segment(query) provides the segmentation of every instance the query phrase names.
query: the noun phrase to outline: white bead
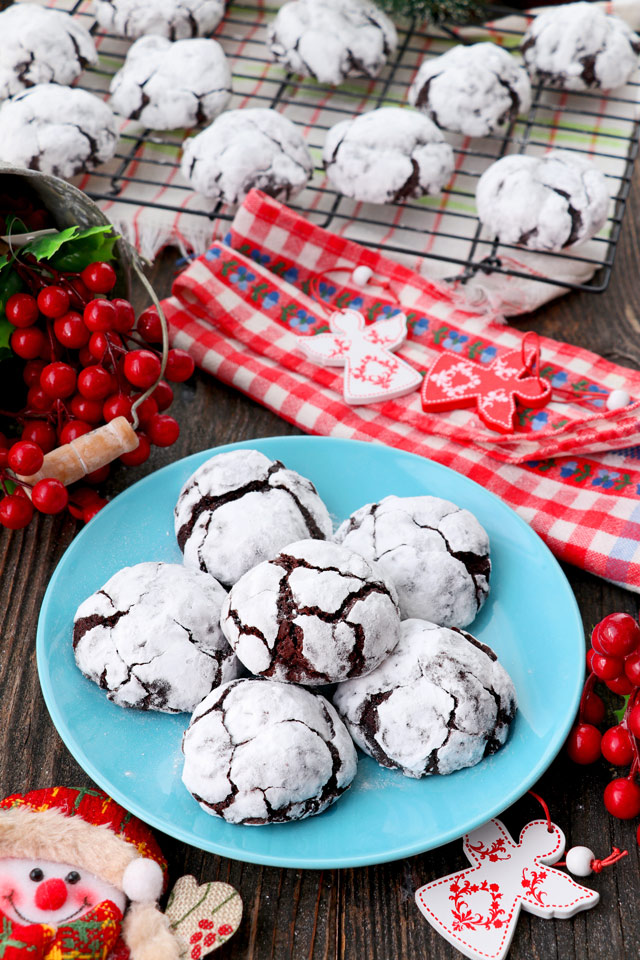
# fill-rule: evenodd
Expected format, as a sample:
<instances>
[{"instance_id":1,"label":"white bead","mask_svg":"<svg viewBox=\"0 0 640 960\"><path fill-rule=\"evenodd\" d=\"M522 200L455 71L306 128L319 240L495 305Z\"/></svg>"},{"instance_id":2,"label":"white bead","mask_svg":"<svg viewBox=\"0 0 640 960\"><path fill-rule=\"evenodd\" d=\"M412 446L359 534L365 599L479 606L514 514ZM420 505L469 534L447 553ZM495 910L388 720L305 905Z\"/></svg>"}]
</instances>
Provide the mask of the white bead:
<instances>
[{"instance_id":1,"label":"white bead","mask_svg":"<svg viewBox=\"0 0 640 960\"><path fill-rule=\"evenodd\" d=\"M631 401L631 397L627 391L620 389L615 389L608 396L605 404L607 409L611 411L621 409L629 405Z\"/></svg>"},{"instance_id":2,"label":"white bead","mask_svg":"<svg viewBox=\"0 0 640 960\"><path fill-rule=\"evenodd\" d=\"M583 877L589 876L592 872L591 864L595 857L594 853L588 848L584 846L577 846L570 849L566 854L566 867L573 875Z\"/></svg>"},{"instance_id":3,"label":"white bead","mask_svg":"<svg viewBox=\"0 0 640 960\"><path fill-rule=\"evenodd\" d=\"M354 268L352 275L352 282L359 287L365 287L373 275L373 271L370 267L363 265Z\"/></svg>"}]
</instances>

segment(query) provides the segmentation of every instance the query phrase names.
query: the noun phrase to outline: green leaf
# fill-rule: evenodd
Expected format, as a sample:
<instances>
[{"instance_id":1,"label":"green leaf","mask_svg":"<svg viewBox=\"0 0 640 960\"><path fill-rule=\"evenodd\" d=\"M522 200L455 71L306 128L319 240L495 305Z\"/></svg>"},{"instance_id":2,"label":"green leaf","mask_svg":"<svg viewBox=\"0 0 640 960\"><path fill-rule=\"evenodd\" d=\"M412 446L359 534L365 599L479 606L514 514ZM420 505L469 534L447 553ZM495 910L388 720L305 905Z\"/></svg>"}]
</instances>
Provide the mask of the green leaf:
<instances>
[{"instance_id":1,"label":"green leaf","mask_svg":"<svg viewBox=\"0 0 640 960\"><path fill-rule=\"evenodd\" d=\"M112 225L98 225L81 231L76 225L58 233L42 237L25 246L22 252L32 255L38 261L45 261L55 269L60 271L79 272L92 262L114 259L114 249L118 236L114 234Z\"/></svg>"},{"instance_id":2,"label":"green leaf","mask_svg":"<svg viewBox=\"0 0 640 960\"><path fill-rule=\"evenodd\" d=\"M613 711L615 716L619 723L621 723L624 717L629 698L628 696L624 696L624 701L622 706L618 709Z\"/></svg>"},{"instance_id":3,"label":"green leaf","mask_svg":"<svg viewBox=\"0 0 640 960\"><path fill-rule=\"evenodd\" d=\"M0 361L11 355L12 353L9 343L11 334L15 328L4 318L0 320Z\"/></svg>"},{"instance_id":4,"label":"green leaf","mask_svg":"<svg viewBox=\"0 0 640 960\"><path fill-rule=\"evenodd\" d=\"M22 289L23 285L22 281L16 272L12 270L4 272L0 271L0 323L6 322L5 317L5 309L7 301L12 295L18 292Z\"/></svg>"},{"instance_id":5,"label":"green leaf","mask_svg":"<svg viewBox=\"0 0 640 960\"><path fill-rule=\"evenodd\" d=\"M79 234L49 261L54 268L61 271L80 272L88 265L97 261L104 262L115 258L114 248L119 237L115 234L110 226L92 228Z\"/></svg>"},{"instance_id":6,"label":"green leaf","mask_svg":"<svg viewBox=\"0 0 640 960\"><path fill-rule=\"evenodd\" d=\"M76 237L79 228L76 225L61 232L44 236L25 245L22 249L23 254L31 254L38 261L51 258L64 244Z\"/></svg>"}]
</instances>

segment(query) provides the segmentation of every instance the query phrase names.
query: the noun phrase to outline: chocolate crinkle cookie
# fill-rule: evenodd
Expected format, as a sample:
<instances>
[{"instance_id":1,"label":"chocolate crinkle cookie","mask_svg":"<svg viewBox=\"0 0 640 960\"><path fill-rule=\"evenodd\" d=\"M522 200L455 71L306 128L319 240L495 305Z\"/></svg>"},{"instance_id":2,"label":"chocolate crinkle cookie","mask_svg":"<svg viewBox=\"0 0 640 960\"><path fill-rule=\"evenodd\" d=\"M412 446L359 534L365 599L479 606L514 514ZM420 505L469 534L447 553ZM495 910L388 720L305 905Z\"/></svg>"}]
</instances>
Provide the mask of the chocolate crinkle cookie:
<instances>
[{"instance_id":1,"label":"chocolate crinkle cookie","mask_svg":"<svg viewBox=\"0 0 640 960\"><path fill-rule=\"evenodd\" d=\"M175 40L208 35L215 29L222 19L225 9L225 0L94 0L93 8L98 24L104 29L114 34L132 39L151 34L163 36L171 40Z\"/></svg>"},{"instance_id":2,"label":"chocolate crinkle cookie","mask_svg":"<svg viewBox=\"0 0 640 960\"><path fill-rule=\"evenodd\" d=\"M196 38L172 42L161 36L147 36L139 39L129 49L123 66L114 76L110 86L112 108L120 115L141 122L144 126L157 130L167 130L210 122L225 109L231 96L231 73L222 47L213 39Z\"/></svg>"},{"instance_id":3,"label":"chocolate crinkle cookie","mask_svg":"<svg viewBox=\"0 0 640 960\"><path fill-rule=\"evenodd\" d=\"M79 88L71 88L52 83L32 87L4 102L0 108L0 160L67 179L83 171L90 171L111 158L115 152L118 140L117 124L111 108L97 97Z\"/></svg>"},{"instance_id":4,"label":"chocolate crinkle cookie","mask_svg":"<svg viewBox=\"0 0 640 960\"><path fill-rule=\"evenodd\" d=\"M305 187L313 174L313 161L301 135L293 123L275 110L264 108L233 109L216 118L212 124L200 133L184 142L181 172L192 187L213 205L219 201L234 205L240 203L252 188L258 188L274 198L288 200Z\"/></svg>"},{"instance_id":5,"label":"chocolate crinkle cookie","mask_svg":"<svg viewBox=\"0 0 640 960\"><path fill-rule=\"evenodd\" d=\"M258 451L244 449L219 454L205 462L183 485L175 509L175 528L178 545L183 552L185 564L209 573L226 586L231 586L249 569L274 555L291 541L309 538L324 539L332 535L332 522L326 507L310 481L294 471L288 469L279 461L273 461Z\"/></svg>"},{"instance_id":6,"label":"chocolate crinkle cookie","mask_svg":"<svg viewBox=\"0 0 640 960\"><path fill-rule=\"evenodd\" d=\"M640 49L640 37L621 19L606 14L598 5L586 2L579 2L548 9L534 19L524 36L521 48L526 67L535 81L577 91L594 88L615 89L628 81L637 68Z\"/></svg>"},{"instance_id":7,"label":"chocolate crinkle cookie","mask_svg":"<svg viewBox=\"0 0 640 960\"><path fill-rule=\"evenodd\" d=\"M476 196L478 215L487 233L501 242L520 245L533 250L556 251L582 242L594 236L606 222L609 205L609 191L605 177L594 165L581 156L566 151L554 151L543 157L515 155L502 158L490 166L479 179Z\"/></svg>"},{"instance_id":8,"label":"chocolate crinkle cookie","mask_svg":"<svg viewBox=\"0 0 640 960\"><path fill-rule=\"evenodd\" d=\"M221 817L231 823L259 825L297 820L320 813L333 803L351 784L357 769L357 754L348 733L332 705L321 696L289 684L241 678L229 683L209 695L197 708L183 737L184 767L182 779L188 790L207 813Z\"/></svg>"},{"instance_id":9,"label":"chocolate crinkle cookie","mask_svg":"<svg viewBox=\"0 0 640 960\"><path fill-rule=\"evenodd\" d=\"M278 555L247 572L233 587L221 610L221 627L240 660L252 673L279 680L314 685L337 682L370 672L389 655L397 643L400 623L394 589L384 579L380 570L353 551L327 541L306 540L286 546Z\"/></svg>"},{"instance_id":10,"label":"chocolate crinkle cookie","mask_svg":"<svg viewBox=\"0 0 640 960\"><path fill-rule=\"evenodd\" d=\"M490 564L488 535L473 514L449 501L431 496L406 497L388 496L378 503L368 504L353 513L336 531L335 540L377 564L385 577L397 590L402 618L417 617L450 627L464 626L472 621L485 601L489 591Z\"/></svg>"},{"instance_id":11,"label":"chocolate crinkle cookie","mask_svg":"<svg viewBox=\"0 0 640 960\"><path fill-rule=\"evenodd\" d=\"M332 699L357 745L384 767L400 769L406 776L418 778L431 774L450 774L456 770L474 765L504 745L516 711L516 696L512 681L490 648L467 633L415 619L402 622L400 641L391 656L371 674L339 685Z\"/></svg>"},{"instance_id":12,"label":"chocolate crinkle cookie","mask_svg":"<svg viewBox=\"0 0 640 960\"><path fill-rule=\"evenodd\" d=\"M0 33L2 40L0 47L0 99L15 95L28 87L43 83L71 84L80 74L84 68L97 62L97 54L94 42L88 31L74 18L65 12L47 9L32 3L14 3L0 13Z\"/></svg>"},{"instance_id":13,"label":"chocolate crinkle cookie","mask_svg":"<svg viewBox=\"0 0 640 960\"><path fill-rule=\"evenodd\" d=\"M409 102L423 112L441 128L473 137L484 137L513 120L521 113L527 113L531 104L531 88L527 73L509 53L495 43L487 42L467 46L457 45L440 56L423 61L409 92Z\"/></svg>"},{"instance_id":14,"label":"chocolate crinkle cookie","mask_svg":"<svg viewBox=\"0 0 640 960\"><path fill-rule=\"evenodd\" d=\"M145 562L119 571L99 590L82 603L75 614L73 644L76 662L83 674L106 691L108 698L120 706L171 713L191 712L212 689L238 675L238 661L219 629L219 613L227 592L209 575L171 563Z\"/></svg>"},{"instance_id":15,"label":"chocolate crinkle cookie","mask_svg":"<svg viewBox=\"0 0 640 960\"><path fill-rule=\"evenodd\" d=\"M454 167L453 150L436 126L428 119L416 112L400 108L389 107L378 109L349 120L342 121L328 130L323 153L323 162L330 182L342 194L363 202L388 203L440 193L450 178Z\"/></svg>"},{"instance_id":16,"label":"chocolate crinkle cookie","mask_svg":"<svg viewBox=\"0 0 640 960\"><path fill-rule=\"evenodd\" d=\"M377 77L397 45L397 36L394 24L371 0L292 0L282 6L270 27L268 40L273 58L293 73L313 77L321 83L338 85L351 76Z\"/></svg>"}]
</instances>

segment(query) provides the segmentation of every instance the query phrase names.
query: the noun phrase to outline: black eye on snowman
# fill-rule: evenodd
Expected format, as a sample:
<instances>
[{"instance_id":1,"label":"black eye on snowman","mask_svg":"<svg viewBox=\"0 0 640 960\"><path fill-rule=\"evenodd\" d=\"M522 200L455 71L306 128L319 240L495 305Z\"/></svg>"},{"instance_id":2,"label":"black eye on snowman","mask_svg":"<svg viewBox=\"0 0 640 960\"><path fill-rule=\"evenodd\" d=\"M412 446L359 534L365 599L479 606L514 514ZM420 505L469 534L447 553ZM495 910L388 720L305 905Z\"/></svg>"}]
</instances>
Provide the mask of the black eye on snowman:
<instances>
[{"instance_id":1,"label":"black eye on snowman","mask_svg":"<svg viewBox=\"0 0 640 960\"><path fill-rule=\"evenodd\" d=\"M65 882L71 885L76 884L80 881L81 875L76 871L72 871L67 874L65 878Z\"/></svg>"},{"instance_id":2,"label":"black eye on snowman","mask_svg":"<svg viewBox=\"0 0 640 960\"><path fill-rule=\"evenodd\" d=\"M39 882L43 880L44 876L43 870L39 868L35 868L30 872L29 877L33 882Z\"/></svg>"}]
</instances>

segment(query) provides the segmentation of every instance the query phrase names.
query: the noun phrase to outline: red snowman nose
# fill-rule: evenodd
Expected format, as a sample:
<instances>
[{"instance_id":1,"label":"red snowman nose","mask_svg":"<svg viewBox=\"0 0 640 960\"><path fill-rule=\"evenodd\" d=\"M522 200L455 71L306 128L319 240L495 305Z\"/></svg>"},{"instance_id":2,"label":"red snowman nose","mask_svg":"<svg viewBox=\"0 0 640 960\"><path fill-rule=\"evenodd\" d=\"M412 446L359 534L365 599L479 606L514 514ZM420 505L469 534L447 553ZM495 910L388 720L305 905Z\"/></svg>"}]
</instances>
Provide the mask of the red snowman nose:
<instances>
[{"instance_id":1,"label":"red snowman nose","mask_svg":"<svg viewBox=\"0 0 640 960\"><path fill-rule=\"evenodd\" d=\"M60 909L64 904L67 898L67 891L65 883L62 879L56 878L51 878L40 884L35 895L35 903L38 909L45 911L54 911Z\"/></svg>"}]
</instances>

